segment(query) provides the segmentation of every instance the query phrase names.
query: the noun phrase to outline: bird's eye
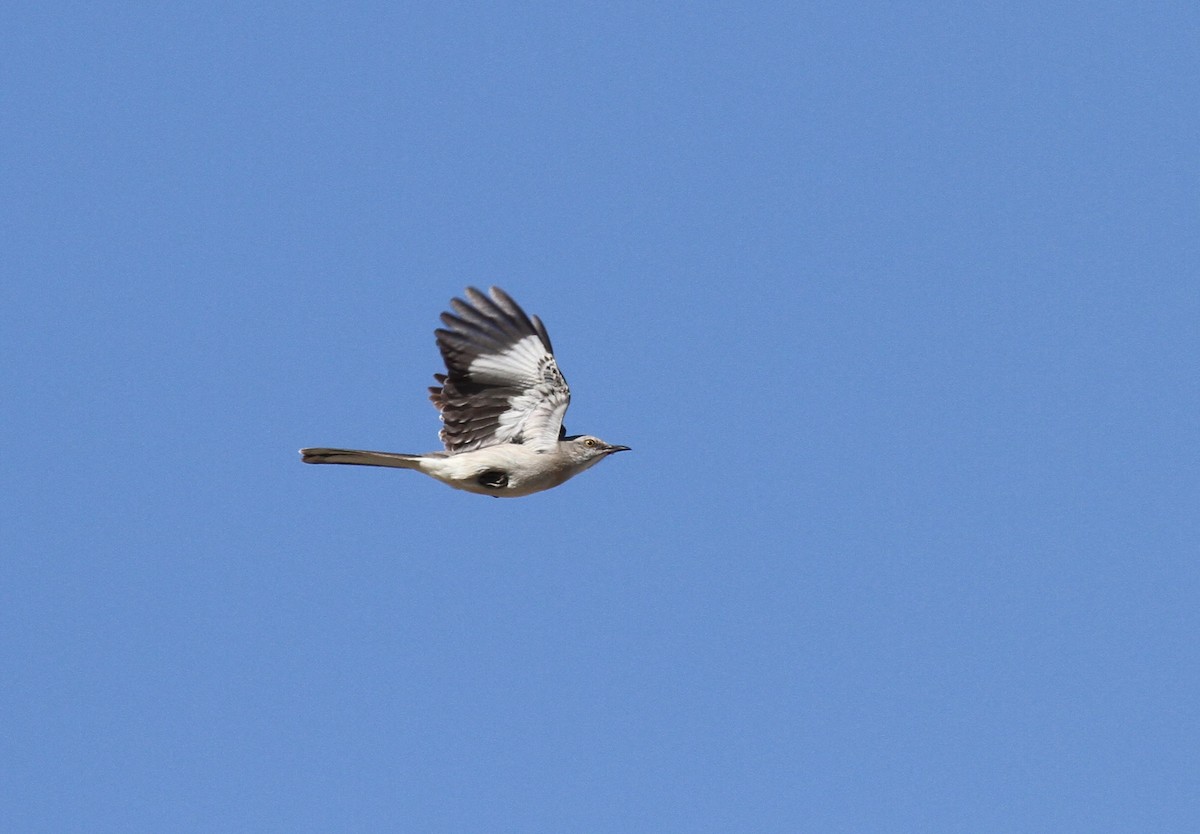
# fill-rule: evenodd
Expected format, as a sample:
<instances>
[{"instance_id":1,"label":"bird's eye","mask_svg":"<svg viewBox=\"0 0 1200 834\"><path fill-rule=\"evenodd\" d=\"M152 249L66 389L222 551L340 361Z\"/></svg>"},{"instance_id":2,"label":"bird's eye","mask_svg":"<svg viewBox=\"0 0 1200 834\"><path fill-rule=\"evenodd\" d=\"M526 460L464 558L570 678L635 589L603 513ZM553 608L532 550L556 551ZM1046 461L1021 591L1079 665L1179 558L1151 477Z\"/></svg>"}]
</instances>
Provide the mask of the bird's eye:
<instances>
[{"instance_id":1,"label":"bird's eye","mask_svg":"<svg viewBox=\"0 0 1200 834\"><path fill-rule=\"evenodd\" d=\"M596 440L588 438L584 442L585 446L590 448L596 446Z\"/></svg>"}]
</instances>

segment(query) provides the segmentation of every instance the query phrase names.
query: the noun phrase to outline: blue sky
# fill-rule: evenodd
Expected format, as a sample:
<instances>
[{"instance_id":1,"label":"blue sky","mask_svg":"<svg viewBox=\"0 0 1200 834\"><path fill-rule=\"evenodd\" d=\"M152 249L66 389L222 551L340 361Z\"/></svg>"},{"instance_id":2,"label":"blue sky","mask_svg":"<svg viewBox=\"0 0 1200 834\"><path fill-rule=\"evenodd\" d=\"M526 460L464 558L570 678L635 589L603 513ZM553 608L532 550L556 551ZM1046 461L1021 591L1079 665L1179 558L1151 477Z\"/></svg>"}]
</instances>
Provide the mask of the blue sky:
<instances>
[{"instance_id":1,"label":"blue sky","mask_svg":"<svg viewBox=\"0 0 1200 834\"><path fill-rule=\"evenodd\" d=\"M6 444L0 524L0 828L7 831L772 831L1071 832L1195 830L1200 740L1200 476L1198 12L1192 4L384 4L322 5L15 3L0 25L4 199L0 205L0 413ZM512 502L461 494L410 472L300 465L300 446L325 445L421 452L439 445L425 389L440 364L431 332L451 295L496 283L546 322L575 397L566 425L634 448L559 489Z\"/></svg>"}]
</instances>

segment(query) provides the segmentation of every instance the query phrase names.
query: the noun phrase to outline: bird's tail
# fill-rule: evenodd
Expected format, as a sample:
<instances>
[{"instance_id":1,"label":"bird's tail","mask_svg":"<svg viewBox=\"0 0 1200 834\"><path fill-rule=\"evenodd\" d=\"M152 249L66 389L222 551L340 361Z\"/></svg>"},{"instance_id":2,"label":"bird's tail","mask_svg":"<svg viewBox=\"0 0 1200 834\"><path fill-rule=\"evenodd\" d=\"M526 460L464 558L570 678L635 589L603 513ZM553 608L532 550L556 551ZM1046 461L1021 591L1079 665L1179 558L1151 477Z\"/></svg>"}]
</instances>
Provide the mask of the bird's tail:
<instances>
[{"instance_id":1,"label":"bird's tail","mask_svg":"<svg viewBox=\"0 0 1200 834\"><path fill-rule=\"evenodd\" d=\"M421 456L404 454L370 451L323 448L307 448L300 450L303 463L320 464L337 464L375 466L409 469L420 469Z\"/></svg>"}]
</instances>

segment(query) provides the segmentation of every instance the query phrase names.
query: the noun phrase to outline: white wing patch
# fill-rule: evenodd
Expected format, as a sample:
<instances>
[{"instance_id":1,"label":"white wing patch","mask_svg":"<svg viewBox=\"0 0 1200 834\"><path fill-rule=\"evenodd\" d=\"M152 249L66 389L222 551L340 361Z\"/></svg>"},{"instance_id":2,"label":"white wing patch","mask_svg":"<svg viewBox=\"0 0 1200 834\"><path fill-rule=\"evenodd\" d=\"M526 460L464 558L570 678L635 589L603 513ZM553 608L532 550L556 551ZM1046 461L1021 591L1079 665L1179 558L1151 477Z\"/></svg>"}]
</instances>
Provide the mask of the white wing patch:
<instances>
[{"instance_id":1,"label":"white wing patch","mask_svg":"<svg viewBox=\"0 0 1200 834\"><path fill-rule=\"evenodd\" d=\"M468 368L468 375L474 382L501 385L534 385L539 379L539 366L545 358L553 364L553 357L547 354L539 339L535 334L524 338L501 353L482 354L473 359Z\"/></svg>"}]
</instances>

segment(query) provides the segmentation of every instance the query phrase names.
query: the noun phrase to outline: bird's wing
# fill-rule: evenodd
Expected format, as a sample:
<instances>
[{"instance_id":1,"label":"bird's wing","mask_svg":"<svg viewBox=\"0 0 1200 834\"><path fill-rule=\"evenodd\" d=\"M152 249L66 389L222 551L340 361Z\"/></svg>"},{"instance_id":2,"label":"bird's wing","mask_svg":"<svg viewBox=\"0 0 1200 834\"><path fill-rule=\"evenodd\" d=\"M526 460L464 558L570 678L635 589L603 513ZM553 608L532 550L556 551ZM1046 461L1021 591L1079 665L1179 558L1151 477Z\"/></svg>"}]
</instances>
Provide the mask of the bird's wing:
<instances>
[{"instance_id":1,"label":"bird's wing","mask_svg":"<svg viewBox=\"0 0 1200 834\"><path fill-rule=\"evenodd\" d=\"M562 421L570 400L569 387L556 365L549 336L537 316L529 317L505 292L493 286L488 296L473 287L466 290L466 301L456 298L451 301L452 311L440 316L447 328L436 330L437 342L448 371L434 376L441 385L430 389L431 399L441 413L444 426L439 434L449 452L460 452L510 442L548 449L562 436Z\"/></svg>"}]
</instances>

